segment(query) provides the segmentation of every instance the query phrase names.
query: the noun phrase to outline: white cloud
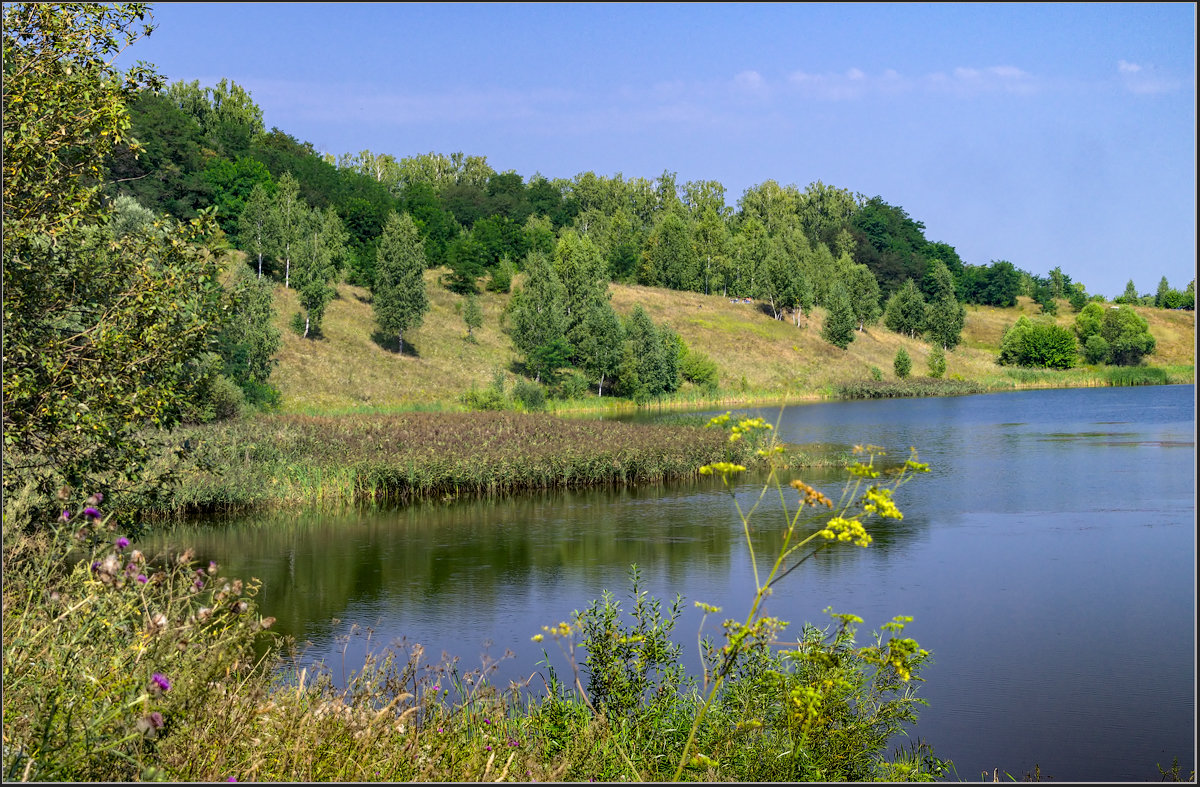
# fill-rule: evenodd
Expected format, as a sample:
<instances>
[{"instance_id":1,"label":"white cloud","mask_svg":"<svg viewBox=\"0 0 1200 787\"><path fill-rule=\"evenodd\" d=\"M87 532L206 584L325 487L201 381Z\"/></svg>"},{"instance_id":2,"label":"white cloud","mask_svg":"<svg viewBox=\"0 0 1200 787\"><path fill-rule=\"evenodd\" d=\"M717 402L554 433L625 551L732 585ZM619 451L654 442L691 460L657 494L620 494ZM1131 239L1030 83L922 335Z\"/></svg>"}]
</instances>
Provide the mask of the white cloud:
<instances>
[{"instance_id":1,"label":"white cloud","mask_svg":"<svg viewBox=\"0 0 1200 787\"><path fill-rule=\"evenodd\" d=\"M1173 91L1180 87L1179 81L1162 74L1152 65L1143 65L1123 60L1119 60L1117 66L1121 81L1127 90L1135 94L1148 95L1165 93Z\"/></svg>"}]
</instances>

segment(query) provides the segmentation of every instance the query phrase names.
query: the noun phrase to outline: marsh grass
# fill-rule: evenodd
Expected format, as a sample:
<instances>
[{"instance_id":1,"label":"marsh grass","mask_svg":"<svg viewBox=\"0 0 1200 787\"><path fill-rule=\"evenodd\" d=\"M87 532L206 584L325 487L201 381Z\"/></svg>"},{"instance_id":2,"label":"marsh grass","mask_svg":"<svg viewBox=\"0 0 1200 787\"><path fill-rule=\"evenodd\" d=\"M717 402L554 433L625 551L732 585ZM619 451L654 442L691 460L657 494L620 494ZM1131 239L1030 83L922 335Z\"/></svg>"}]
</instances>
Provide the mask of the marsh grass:
<instances>
[{"instance_id":1,"label":"marsh grass","mask_svg":"<svg viewBox=\"0 0 1200 787\"><path fill-rule=\"evenodd\" d=\"M444 413L413 412L370 416L269 416L196 428L180 436L195 443L194 468L157 508L162 513L192 513L239 510L268 505L300 505L324 507L402 503L420 499L509 494L521 491L653 483L694 476L701 465L714 461L733 461L744 457L744 450L701 428L559 418L510 412Z\"/></svg>"}]
</instances>

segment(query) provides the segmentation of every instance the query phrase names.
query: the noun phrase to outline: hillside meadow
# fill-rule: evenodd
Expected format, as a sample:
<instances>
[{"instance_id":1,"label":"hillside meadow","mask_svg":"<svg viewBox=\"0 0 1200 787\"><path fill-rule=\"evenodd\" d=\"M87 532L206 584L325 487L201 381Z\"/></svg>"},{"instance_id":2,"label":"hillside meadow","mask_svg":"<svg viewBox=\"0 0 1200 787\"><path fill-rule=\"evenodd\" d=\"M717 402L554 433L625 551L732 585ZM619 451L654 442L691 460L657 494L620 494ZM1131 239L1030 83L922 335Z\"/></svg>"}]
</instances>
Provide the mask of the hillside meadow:
<instances>
[{"instance_id":1,"label":"hillside meadow","mask_svg":"<svg viewBox=\"0 0 1200 787\"><path fill-rule=\"evenodd\" d=\"M430 306L420 327L406 332L405 355L397 353L394 338L378 336L367 289L340 283L337 296L328 307L319 338L302 339L288 325L300 308L295 291L276 287L276 320L283 338L272 380L282 393L282 410L293 413L338 413L428 409L457 409L460 396L474 387L485 388L500 374L508 386L516 381L518 355L501 327L502 313L512 295L485 292L478 295L484 322L469 341L461 312L465 297L447 291L439 282L446 269L434 269L424 274ZM687 384L675 397L684 401L733 403L776 398L815 399L833 396L838 384L871 379L874 366L886 381L895 378L891 361L903 346L912 358L912 378L925 377L931 345L890 332L880 322L856 333L854 342L844 351L820 338L826 311L818 307L797 326L790 319L776 320L756 304L731 303L728 297L612 283L610 291L615 311L626 316L640 304L655 322L670 325L692 349L707 353L719 368L719 393L708 398ZM1013 309L968 305L962 344L947 355L947 378L974 381L990 388L1103 384L1103 374L1087 367L1059 373L1023 374L995 364L1002 332L1022 315L1038 317L1040 309L1024 296ZM1173 379L1194 380L1195 312L1132 307L1147 320L1158 345L1148 365L1167 368ZM1076 317L1066 302L1060 302L1056 323L1070 327ZM593 397L582 406L601 404Z\"/></svg>"}]
</instances>

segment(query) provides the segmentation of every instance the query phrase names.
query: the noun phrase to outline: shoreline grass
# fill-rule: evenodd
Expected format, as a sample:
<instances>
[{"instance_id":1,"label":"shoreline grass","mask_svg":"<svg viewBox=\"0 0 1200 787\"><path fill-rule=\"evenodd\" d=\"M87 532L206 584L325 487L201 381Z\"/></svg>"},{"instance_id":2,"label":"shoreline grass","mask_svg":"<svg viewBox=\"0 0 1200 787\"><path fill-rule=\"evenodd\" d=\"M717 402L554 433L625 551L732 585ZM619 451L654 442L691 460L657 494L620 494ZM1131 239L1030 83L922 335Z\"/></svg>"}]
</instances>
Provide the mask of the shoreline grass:
<instances>
[{"instance_id":1,"label":"shoreline grass","mask_svg":"<svg viewBox=\"0 0 1200 787\"><path fill-rule=\"evenodd\" d=\"M421 499L506 494L528 490L643 484L695 476L702 465L720 461L744 462L751 452L750 446L726 442L719 433L698 427L620 423L507 412L413 412L384 415L324 416L274 415L184 429L176 437L196 444L190 471L149 514L164 516L238 511L268 506L333 506L391 504Z\"/></svg>"}]
</instances>

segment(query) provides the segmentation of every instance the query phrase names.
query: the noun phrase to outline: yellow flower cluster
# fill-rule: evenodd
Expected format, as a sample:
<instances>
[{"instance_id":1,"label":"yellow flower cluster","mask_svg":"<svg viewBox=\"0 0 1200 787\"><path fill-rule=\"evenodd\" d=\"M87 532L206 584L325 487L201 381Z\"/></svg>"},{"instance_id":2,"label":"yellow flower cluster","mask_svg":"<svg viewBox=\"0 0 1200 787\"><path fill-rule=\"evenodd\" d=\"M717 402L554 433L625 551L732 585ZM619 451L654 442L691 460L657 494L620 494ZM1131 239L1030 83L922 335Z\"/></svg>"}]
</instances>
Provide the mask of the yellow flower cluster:
<instances>
[{"instance_id":1,"label":"yellow flower cluster","mask_svg":"<svg viewBox=\"0 0 1200 787\"><path fill-rule=\"evenodd\" d=\"M709 465L705 465L699 468L698 473L705 475L710 475L716 472L724 476L738 472L746 471L746 466L725 462L717 462Z\"/></svg>"},{"instance_id":2,"label":"yellow flower cluster","mask_svg":"<svg viewBox=\"0 0 1200 787\"><path fill-rule=\"evenodd\" d=\"M743 435L762 430L770 430L774 427L765 421L762 417L751 419L744 419L732 428L732 432L729 441L734 442L740 439Z\"/></svg>"},{"instance_id":3,"label":"yellow flower cluster","mask_svg":"<svg viewBox=\"0 0 1200 787\"><path fill-rule=\"evenodd\" d=\"M573 629L571 625L564 621L552 626L543 626L541 630L555 637L567 637L572 634ZM531 641L536 642L542 642L545 637L543 633L532 636Z\"/></svg>"},{"instance_id":4,"label":"yellow flower cluster","mask_svg":"<svg viewBox=\"0 0 1200 787\"><path fill-rule=\"evenodd\" d=\"M864 511L875 513L884 518L902 519L903 515L891 499L893 489L872 487L864 494Z\"/></svg>"},{"instance_id":5,"label":"yellow flower cluster","mask_svg":"<svg viewBox=\"0 0 1200 787\"><path fill-rule=\"evenodd\" d=\"M865 547L871 543L872 539L859 520L836 516L827 522L826 527L816 534L829 540L852 541L858 546Z\"/></svg>"},{"instance_id":6,"label":"yellow flower cluster","mask_svg":"<svg viewBox=\"0 0 1200 787\"><path fill-rule=\"evenodd\" d=\"M824 505L828 508L832 508L832 501L827 497L809 485L798 479L790 481L790 486L796 489L804 495L804 504L813 507L820 505Z\"/></svg>"}]
</instances>

